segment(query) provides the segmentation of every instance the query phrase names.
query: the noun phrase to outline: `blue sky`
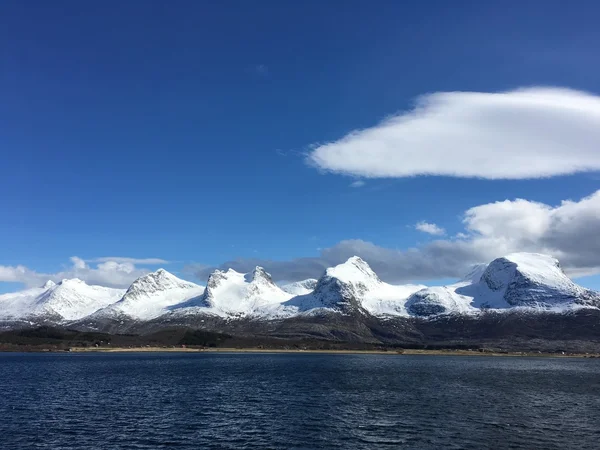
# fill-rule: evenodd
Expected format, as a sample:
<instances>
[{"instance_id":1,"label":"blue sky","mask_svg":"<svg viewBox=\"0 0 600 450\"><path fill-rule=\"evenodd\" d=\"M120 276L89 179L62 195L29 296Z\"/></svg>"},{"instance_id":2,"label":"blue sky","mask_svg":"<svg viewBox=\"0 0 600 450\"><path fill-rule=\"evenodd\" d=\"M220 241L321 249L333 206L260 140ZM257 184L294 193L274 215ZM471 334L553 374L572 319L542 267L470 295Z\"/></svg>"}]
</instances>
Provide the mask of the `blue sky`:
<instances>
[{"instance_id":1,"label":"blue sky","mask_svg":"<svg viewBox=\"0 0 600 450\"><path fill-rule=\"evenodd\" d=\"M473 207L519 198L556 207L564 200L579 202L600 189L598 165L590 160L591 123L568 116L563 145L555 151L551 173L493 177L478 171L476 158L465 155L466 166L472 162L476 177L438 173L424 162L428 174L382 175L375 166L361 173L362 159L351 169L329 159L319 164L309 157L325 143L337 142L353 130L370 129L391 116L412 110L420 95L448 92L499 93L527 87L548 86L587 92L592 102L600 92L598 49L600 42L600 7L594 2L531 1L527 2L343 2L254 2L76 2L8 1L0 3L0 186L3 194L0 228L0 290L10 290L18 283L32 284L47 275L90 271L109 260L121 265L117 269L132 275L161 266L190 279L201 278L214 267L233 262L243 268L258 261L282 280L310 274L352 252L370 256L391 281L447 279L457 275L446 267L404 269L396 254L412 247L421 255L436 240L452 244L465 231L465 212ZM556 250L573 275L587 275L582 283L600 289L600 257L581 260L576 251L581 229L531 234L505 247L534 251ZM595 201L579 214L592 241L597 217ZM571 148L584 148L568 174L555 169L569 159L559 152ZM485 252L470 251L463 264L501 253L505 246L491 251L487 242ZM422 220L445 231L435 236L415 228ZM364 148L339 147L345 161ZM418 152L427 159L436 143L426 142ZM465 99L452 97L444 100L456 110ZM541 92L559 105L570 100ZM106 284L119 285L127 276L113 280L108 273ZM533 146L531 156L543 155L546 149ZM446 260L435 250L425 256ZM467 232L481 234L476 224ZM85 261L72 263L73 255Z\"/></svg>"}]
</instances>

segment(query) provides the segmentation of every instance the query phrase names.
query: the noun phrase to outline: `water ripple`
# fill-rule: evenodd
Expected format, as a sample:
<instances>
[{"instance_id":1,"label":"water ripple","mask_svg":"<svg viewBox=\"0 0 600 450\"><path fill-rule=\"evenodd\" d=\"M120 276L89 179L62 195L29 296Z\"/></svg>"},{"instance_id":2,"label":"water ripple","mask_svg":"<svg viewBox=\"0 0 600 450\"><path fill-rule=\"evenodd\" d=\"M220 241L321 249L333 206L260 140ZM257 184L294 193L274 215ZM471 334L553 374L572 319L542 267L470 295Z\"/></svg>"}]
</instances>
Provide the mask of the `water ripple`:
<instances>
[{"instance_id":1,"label":"water ripple","mask_svg":"<svg viewBox=\"0 0 600 450\"><path fill-rule=\"evenodd\" d=\"M190 449L373 449L381 448L464 449L494 448L595 449L600 436L600 360L521 358L285 354L0 354L0 447L8 449L85 449L92 448L141 450L163 448Z\"/></svg>"}]
</instances>

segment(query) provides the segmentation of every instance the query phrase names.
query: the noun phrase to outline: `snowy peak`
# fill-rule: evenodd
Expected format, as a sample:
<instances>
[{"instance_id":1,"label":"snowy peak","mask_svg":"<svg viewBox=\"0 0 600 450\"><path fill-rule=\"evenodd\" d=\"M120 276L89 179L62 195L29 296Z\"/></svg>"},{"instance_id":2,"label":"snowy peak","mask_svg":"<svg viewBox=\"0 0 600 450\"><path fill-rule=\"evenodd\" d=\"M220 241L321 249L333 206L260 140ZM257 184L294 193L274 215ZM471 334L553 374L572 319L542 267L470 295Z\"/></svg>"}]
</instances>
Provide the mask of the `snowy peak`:
<instances>
[{"instance_id":1,"label":"snowy peak","mask_svg":"<svg viewBox=\"0 0 600 450\"><path fill-rule=\"evenodd\" d=\"M265 285L274 286L274 284L271 275L265 271L265 269L259 266L256 266L252 273L251 282L258 285L259 284Z\"/></svg>"},{"instance_id":2,"label":"snowy peak","mask_svg":"<svg viewBox=\"0 0 600 450\"><path fill-rule=\"evenodd\" d=\"M206 288L202 297L206 300L207 306L211 306L211 300L219 289L220 288L229 284L238 284L244 281L244 274L239 273L232 269L225 271L217 269L210 274L208 278Z\"/></svg>"},{"instance_id":3,"label":"snowy peak","mask_svg":"<svg viewBox=\"0 0 600 450\"><path fill-rule=\"evenodd\" d=\"M163 269L159 269L135 280L119 301L95 313L93 318L120 318L124 316L140 320L149 320L167 312L168 308L183 304L202 295L204 291L203 287L181 279Z\"/></svg>"},{"instance_id":4,"label":"snowy peak","mask_svg":"<svg viewBox=\"0 0 600 450\"><path fill-rule=\"evenodd\" d=\"M299 298L291 301L298 306L307 305L303 308L313 307L330 308L347 313L364 312L362 301L370 291L378 288L382 283L366 262L355 255L343 263L326 270L324 275L317 282L314 291L305 298Z\"/></svg>"},{"instance_id":5,"label":"snowy peak","mask_svg":"<svg viewBox=\"0 0 600 450\"><path fill-rule=\"evenodd\" d=\"M348 293L357 297L361 296L368 291L376 288L382 283L380 279L365 261L355 255L354 257L349 258L346 262L327 269L324 275L318 282L315 291L323 290L324 288L329 289L329 286L336 286L340 287L342 291L353 291Z\"/></svg>"},{"instance_id":6,"label":"snowy peak","mask_svg":"<svg viewBox=\"0 0 600 450\"><path fill-rule=\"evenodd\" d=\"M306 311L316 308L327 308L347 314L370 314L378 316L401 315L407 315L404 305L406 298L415 292L426 287L422 285L392 285L382 282L376 274L365 261L355 256L341 264L326 270L324 275L317 281L312 292L304 293L290 300L286 305L295 307L302 311ZM291 285L294 290L299 287Z\"/></svg>"},{"instance_id":7,"label":"snowy peak","mask_svg":"<svg viewBox=\"0 0 600 450\"><path fill-rule=\"evenodd\" d=\"M380 282L379 278L366 262L357 256L353 256L343 263L331 268L328 268L325 273L325 277L335 278L343 282L350 283L375 283Z\"/></svg>"},{"instance_id":8,"label":"snowy peak","mask_svg":"<svg viewBox=\"0 0 600 450\"><path fill-rule=\"evenodd\" d=\"M216 270L209 276L206 289L202 297L201 305L210 308L217 314L247 315L259 312L266 307L272 306L274 308L278 307L281 303L289 299L291 295L285 292L275 285L270 274L258 265L251 273L243 274L231 269L226 271Z\"/></svg>"},{"instance_id":9,"label":"snowy peak","mask_svg":"<svg viewBox=\"0 0 600 450\"><path fill-rule=\"evenodd\" d=\"M515 253L493 260L481 277L480 281L482 294L487 290L499 296L510 306L531 306L546 307L571 302L582 302L593 299L596 294L577 285L564 274L557 259L547 255L532 253Z\"/></svg>"},{"instance_id":10,"label":"snowy peak","mask_svg":"<svg viewBox=\"0 0 600 450\"><path fill-rule=\"evenodd\" d=\"M60 286L72 288L76 289L76 286L86 285L88 284L84 281L78 278L73 278L71 279L64 279L62 280L57 284L54 286Z\"/></svg>"},{"instance_id":11,"label":"snowy peak","mask_svg":"<svg viewBox=\"0 0 600 450\"><path fill-rule=\"evenodd\" d=\"M252 273L252 278L248 288L248 295L253 296L258 299L267 298L278 297L282 298L285 294L273 281L270 274L265 271L262 267L257 266Z\"/></svg>"},{"instance_id":12,"label":"snowy peak","mask_svg":"<svg viewBox=\"0 0 600 450\"><path fill-rule=\"evenodd\" d=\"M541 310L555 309L560 311L579 306L600 306L600 294L581 287L568 278L563 272L557 259L547 255L532 253L514 253L493 260L487 267L481 265L455 285L430 287L415 293L407 300L406 307L409 313L419 316L428 316L447 313L464 313L475 312L482 308L505 309L515 307L535 308Z\"/></svg>"},{"instance_id":13,"label":"snowy peak","mask_svg":"<svg viewBox=\"0 0 600 450\"><path fill-rule=\"evenodd\" d=\"M124 293L124 290L90 285L79 279L66 279L57 284L50 281L45 283L43 287L30 289L15 293L0 296L0 316L6 318L21 319L63 321L68 320L75 320L85 317L106 306L119 300Z\"/></svg>"},{"instance_id":14,"label":"snowy peak","mask_svg":"<svg viewBox=\"0 0 600 450\"><path fill-rule=\"evenodd\" d=\"M41 314L50 314L54 313L66 320L76 320L86 316L119 300L123 294L125 290L98 286L91 286L79 279L67 279L49 288L38 300L39 310Z\"/></svg>"},{"instance_id":15,"label":"snowy peak","mask_svg":"<svg viewBox=\"0 0 600 450\"><path fill-rule=\"evenodd\" d=\"M217 269L210 274L207 281L206 293L210 293L210 291L220 286L228 280L234 279L238 279L245 276L230 268L226 271Z\"/></svg>"},{"instance_id":16,"label":"snowy peak","mask_svg":"<svg viewBox=\"0 0 600 450\"><path fill-rule=\"evenodd\" d=\"M553 286L564 283L565 281L570 282L561 269L558 260L547 255L528 253L514 253L504 257L498 258L491 262L483 273L480 280L488 286L493 291L505 290L518 277L549 286Z\"/></svg>"},{"instance_id":17,"label":"snowy peak","mask_svg":"<svg viewBox=\"0 0 600 450\"><path fill-rule=\"evenodd\" d=\"M139 296L147 294L151 294L162 291L167 291L173 289L190 289L197 288L198 285L180 279L162 268L156 271L140 277L134 281L127 291L125 297Z\"/></svg>"},{"instance_id":18,"label":"snowy peak","mask_svg":"<svg viewBox=\"0 0 600 450\"><path fill-rule=\"evenodd\" d=\"M222 280L226 279L226 277L225 272L224 272L220 270L214 270L209 276L207 282L205 294L207 294L213 289L219 286L222 281Z\"/></svg>"},{"instance_id":19,"label":"snowy peak","mask_svg":"<svg viewBox=\"0 0 600 450\"><path fill-rule=\"evenodd\" d=\"M269 287L276 287L272 279L270 274L266 272L264 268L257 266L252 272L246 274L240 273L231 268L226 271L220 270L216 270L210 274L207 283L207 295L225 284L237 283L244 283L250 285Z\"/></svg>"}]
</instances>

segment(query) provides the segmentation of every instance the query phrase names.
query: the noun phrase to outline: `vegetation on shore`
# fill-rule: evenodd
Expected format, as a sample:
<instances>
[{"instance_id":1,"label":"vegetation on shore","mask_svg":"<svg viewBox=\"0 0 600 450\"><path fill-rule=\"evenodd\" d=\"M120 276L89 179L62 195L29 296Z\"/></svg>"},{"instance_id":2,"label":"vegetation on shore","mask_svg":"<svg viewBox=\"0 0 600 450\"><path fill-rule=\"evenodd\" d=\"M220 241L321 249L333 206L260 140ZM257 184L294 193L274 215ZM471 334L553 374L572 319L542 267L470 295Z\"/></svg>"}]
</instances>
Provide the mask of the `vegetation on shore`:
<instances>
[{"instance_id":1,"label":"vegetation on shore","mask_svg":"<svg viewBox=\"0 0 600 450\"><path fill-rule=\"evenodd\" d=\"M455 343L422 345L414 344L383 345L379 343L345 342L303 338L299 339L284 339L269 337L238 337L223 333L182 328L165 329L148 335L122 334L112 334L45 327L0 332L0 351L36 352L65 351L129 352L134 351L157 352L183 351L187 352L208 351L233 352L321 352L399 354L417 355L422 354L453 355L526 356L573 356L598 357L596 353L569 351L558 349L554 351L509 351L496 346L469 345L468 343Z\"/></svg>"}]
</instances>

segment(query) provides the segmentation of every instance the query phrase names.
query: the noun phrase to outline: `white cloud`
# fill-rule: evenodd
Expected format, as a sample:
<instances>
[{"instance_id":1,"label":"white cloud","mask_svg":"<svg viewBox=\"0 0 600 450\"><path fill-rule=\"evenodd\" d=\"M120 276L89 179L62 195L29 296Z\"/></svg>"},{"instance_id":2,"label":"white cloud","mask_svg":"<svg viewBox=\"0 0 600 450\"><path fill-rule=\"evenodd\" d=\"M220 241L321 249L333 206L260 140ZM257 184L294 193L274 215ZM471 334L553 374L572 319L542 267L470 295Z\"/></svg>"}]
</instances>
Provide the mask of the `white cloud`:
<instances>
[{"instance_id":1,"label":"white cloud","mask_svg":"<svg viewBox=\"0 0 600 450\"><path fill-rule=\"evenodd\" d=\"M600 97L584 92L558 88L530 88L500 93L446 92L430 94L419 98L415 109L392 117L371 128L353 131L337 141L316 146L308 155L308 162L322 169L336 173L370 178L387 177L407 177L419 175L439 175L457 177L497 179L522 179L546 177L600 169L600 152L597 147L600 140Z\"/></svg>"},{"instance_id":2,"label":"white cloud","mask_svg":"<svg viewBox=\"0 0 600 450\"><path fill-rule=\"evenodd\" d=\"M557 257L568 274L572 276L580 276L600 273L600 190L590 196L577 201L566 200L555 206L520 199L503 201L476 206L466 211L463 219L464 231L449 239L438 239L419 247L402 250L386 248L359 239L342 241L332 247L321 250L319 256L280 261L260 259L240 259L223 263L220 268L230 267L243 272L251 271L255 265L262 265L278 280L291 281L320 276L325 268L339 263L354 255L362 256L385 281L402 282L464 276L472 265L487 262L512 252L523 251L546 253ZM203 280L214 268L204 266L195 272Z\"/></svg>"},{"instance_id":3,"label":"white cloud","mask_svg":"<svg viewBox=\"0 0 600 450\"><path fill-rule=\"evenodd\" d=\"M73 270L83 270L87 268L87 265L85 261L78 257L74 256L70 258L70 259L73 265Z\"/></svg>"},{"instance_id":4,"label":"white cloud","mask_svg":"<svg viewBox=\"0 0 600 450\"><path fill-rule=\"evenodd\" d=\"M362 180L357 180L353 182L348 186L355 188L358 188L363 187L366 183Z\"/></svg>"},{"instance_id":5,"label":"white cloud","mask_svg":"<svg viewBox=\"0 0 600 450\"><path fill-rule=\"evenodd\" d=\"M482 263L515 251L526 251L546 253L557 257L569 276L600 274L600 189L591 195L578 201L566 200L555 206L523 199L507 200L475 206L463 213L463 230L452 237L434 240L422 246L403 250L386 248L359 239L342 241L331 247L319 250L318 256L279 261L257 258L243 258L223 263L220 268L230 267L243 272L251 271L257 264L263 266L278 280L292 281L320 276L325 269L355 255L363 257L385 281L399 282L463 276L473 264ZM97 264L93 267L81 258L71 257L71 266L58 273L41 273L21 265L0 266L0 281L21 282L28 286L39 286L49 279L58 281L64 278L80 278L91 284L119 287L126 287L138 277L147 273L147 269L136 266L134 258L96 258ZM214 267L198 265L188 267L184 270L205 280Z\"/></svg>"},{"instance_id":6,"label":"white cloud","mask_svg":"<svg viewBox=\"0 0 600 450\"><path fill-rule=\"evenodd\" d=\"M28 277L30 272L29 269L21 265L16 266L0 266L0 281L9 282L21 282L24 278Z\"/></svg>"},{"instance_id":7,"label":"white cloud","mask_svg":"<svg viewBox=\"0 0 600 450\"><path fill-rule=\"evenodd\" d=\"M21 265L15 266L0 266L0 282L14 282L23 283L26 287L40 286L48 280L59 281L63 279L74 278L82 279L89 284L123 288L127 287L137 278L149 272L148 269L136 267L135 260L144 264L153 264L157 261L163 261L157 258L141 259L121 257L112 259L108 258L96 258L92 261L99 263L94 267L88 265L86 261L81 258L74 256L70 258L72 265L64 270L54 273L41 273Z\"/></svg>"},{"instance_id":8,"label":"white cloud","mask_svg":"<svg viewBox=\"0 0 600 450\"><path fill-rule=\"evenodd\" d=\"M445 229L433 223L429 223L424 221L421 221L415 224L415 229L422 232L437 236L445 235Z\"/></svg>"}]
</instances>

